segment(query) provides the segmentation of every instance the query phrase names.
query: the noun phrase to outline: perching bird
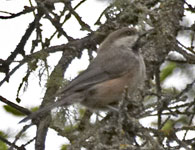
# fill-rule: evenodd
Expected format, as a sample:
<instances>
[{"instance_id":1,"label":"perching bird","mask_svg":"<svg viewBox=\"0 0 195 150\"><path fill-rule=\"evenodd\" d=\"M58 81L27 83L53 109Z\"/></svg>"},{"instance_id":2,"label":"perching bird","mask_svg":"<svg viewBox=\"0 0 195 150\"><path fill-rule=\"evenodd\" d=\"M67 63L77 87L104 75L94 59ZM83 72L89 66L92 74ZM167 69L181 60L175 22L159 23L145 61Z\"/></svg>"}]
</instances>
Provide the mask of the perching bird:
<instances>
[{"instance_id":1,"label":"perching bird","mask_svg":"<svg viewBox=\"0 0 195 150\"><path fill-rule=\"evenodd\" d=\"M43 113L47 112L56 107L61 106L65 106L70 105L77 102L91 109L102 110L107 109L111 106L115 104L121 99L124 90L127 86L129 94L132 94L144 80L145 76L145 65L142 57L139 51L140 43L140 37L136 29L134 28L123 27L123 28L116 31L110 34L103 42L100 46L97 51L97 56L90 64L87 69L70 82L70 84L63 88L58 93L58 100L52 104L44 107L28 116L21 121L22 122L36 117Z\"/></svg>"}]
</instances>

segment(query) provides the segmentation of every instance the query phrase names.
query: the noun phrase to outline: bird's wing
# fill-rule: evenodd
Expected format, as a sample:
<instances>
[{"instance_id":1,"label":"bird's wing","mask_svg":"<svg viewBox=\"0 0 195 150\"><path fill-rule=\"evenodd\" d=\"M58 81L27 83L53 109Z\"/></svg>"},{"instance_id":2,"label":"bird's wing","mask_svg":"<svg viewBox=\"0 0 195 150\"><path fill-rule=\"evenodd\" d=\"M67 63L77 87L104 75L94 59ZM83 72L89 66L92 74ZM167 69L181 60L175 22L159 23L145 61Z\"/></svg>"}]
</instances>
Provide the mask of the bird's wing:
<instances>
[{"instance_id":1,"label":"bird's wing","mask_svg":"<svg viewBox=\"0 0 195 150\"><path fill-rule=\"evenodd\" d=\"M107 50L107 53L100 53L92 62L86 70L79 75L72 81L71 80L70 84L60 91L63 93L65 93L67 91L72 92L85 90L87 88L95 84L99 83L119 77L130 71L131 71L132 66L133 68L132 64L136 64L137 63L131 61L136 61L136 60L132 55L132 51L130 50L128 51L131 51L131 54L127 52L124 53L122 50L117 50L122 48L120 47L111 47L111 48ZM106 57L102 57L102 55L107 55ZM108 52L109 50L110 52L109 54ZM111 56L110 54L111 52Z\"/></svg>"}]
</instances>

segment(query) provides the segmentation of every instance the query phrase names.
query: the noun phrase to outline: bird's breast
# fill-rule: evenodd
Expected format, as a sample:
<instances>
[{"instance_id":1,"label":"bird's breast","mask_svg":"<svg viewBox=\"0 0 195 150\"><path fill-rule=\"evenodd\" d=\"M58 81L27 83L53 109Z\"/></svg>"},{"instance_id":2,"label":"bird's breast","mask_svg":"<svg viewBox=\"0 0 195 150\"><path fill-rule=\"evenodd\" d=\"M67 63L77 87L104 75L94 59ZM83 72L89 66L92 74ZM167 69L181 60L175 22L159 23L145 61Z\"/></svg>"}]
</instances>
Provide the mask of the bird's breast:
<instances>
[{"instance_id":1,"label":"bird's breast","mask_svg":"<svg viewBox=\"0 0 195 150\"><path fill-rule=\"evenodd\" d=\"M112 79L95 85L90 88L86 91L86 97L84 101L82 101L82 104L90 108L99 109L105 109L105 106L114 104L118 102L118 101L122 99L122 95L124 91L124 90L127 86L128 90L129 94L130 94L135 90L137 86L137 82L134 82L138 79L134 79L138 77L135 74L138 72L133 72L131 71L118 78Z\"/></svg>"}]
</instances>

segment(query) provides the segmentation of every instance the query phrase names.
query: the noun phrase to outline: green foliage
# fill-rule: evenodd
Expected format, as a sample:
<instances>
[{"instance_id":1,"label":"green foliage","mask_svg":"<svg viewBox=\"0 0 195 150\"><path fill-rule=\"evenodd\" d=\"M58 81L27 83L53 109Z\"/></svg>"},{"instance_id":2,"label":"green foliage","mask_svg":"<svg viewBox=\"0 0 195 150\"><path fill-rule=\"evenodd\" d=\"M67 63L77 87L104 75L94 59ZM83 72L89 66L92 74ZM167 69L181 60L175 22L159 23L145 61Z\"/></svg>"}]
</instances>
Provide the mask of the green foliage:
<instances>
[{"instance_id":1,"label":"green foliage","mask_svg":"<svg viewBox=\"0 0 195 150\"><path fill-rule=\"evenodd\" d=\"M78 128L78 124L74 125L69 125L65 126L64 131L68 133L72 132L73 131Z\"/></svg>"},{"instance_id":2,"label":"green foliage","mask_svg":"<svg viewBox=\"0 0 195 150\"><path fill-rule=\"evenodd\" d=\"M5 137L3 138L7 138L7 135L2 131L0 131L0 136Z\"/></svg>"},{"instance_id":3,"label":"green foliage","mask_svg":"<svg viewBox=\"0 0 195 150\"><path fill-rule=\"evenodd\" d=\"M86 111L87 110L82 108L80 109L79 110L80 117L81 119L84 115Z\"/></svg>"},{"instance_id":4,"label":"green foliage","mask_svg":"<svg viewBox=\"0 0 195 150\"><path fill-rule=\"evenodd\" d=\"M7 150L8 148L6 144L4 142L0 141L0 150ZM7 138L7 135L1 131L0 132L0 136L4 137L2 138Z\"/></svg>"},{"instance_id":5,"label":"green foliage","mask_svg":"<svg viewBox=\"0 0 195 150\"><path fill-rule=\"evenodd\" d=\"M69 145L68 144L64 144L63 146L62 144L61 150L67 150L67 149Z\"/></svg>"},{"instance_id":6,"label":"green foliage","mask_svg":"<svg viewBox=\"0 0 195 150\"><path fill-rule=\"evenodd\" d=\"M183 125L188 125L188 119L190 119L184 116L181 117L179 117L179 118L175 120L171 119L167 120L166 122L160 130L165 136L169 137L174 134L174 130L175 126L177 123L181 123Z\"/></svg>"},{"instance_id":7,"label":"green foliage","mask_svg":"<svg viewBox=\"0 0 195 150\"><path fill-rule=\"evenodd\" d=\"M166 136L168 136L172 135L173 131L174 131L174 127L175 121L170 119L170 120L167 121L161 129L160 131Z\"/></svg>"},{"instance_id":8,"label":"green foliage","mask_svg":"<svg viewBox=\"0 0 195 150\"><path fill-rule=\"evenodd\" d=\"M40 107L32 107L30 110L33 112L37 111L39 108Z\"/></svg>"},{"instance_id":9,"label":"green foliage","mask_svg":"<svg viewBox=\"0 0 195 150\"><path fill-rule=\"evenodd\" d=\"M6 144L1 141L0 142L0 150L7 150L8 148Z\"/></svg>"},{"instance_id":10,"label":"green foliage","mask_svg":"<svg viewBox=\"0 0 195 150\"><path fill-rule=\"evenodd\" d=\"M18 117L22 116L26 116L25 115L16 109L8 105L5 105L3 106L4 110L7 110L5 111L15 116L20 116ZM30 112L34 112L38 110L40 108L38 107L33 107L29 109L32 111ZM1 150L1 149L0 148L0 150Z\"/></svg>"},{"instance_id":11,"label":"green foliage","mask_svg":"<svg viewBox=\"0 0 195 150\"><path fill-rule=\"evenodd\" d=\"M176 67L177 66L176 63L171 62L165 67L164 67L160 74L160 81L162 82L169 76L173 73L173 71Z\"/></svg>"},{"instance_id":12,"label":"green foliage","mask_svg":"<svg viewBox=\"0 0 195 150\"><path fill-rule=\"evenodd\" d=\"M8 105L4 105L3 108L9 113L15 116L23 116L25 115L16 109Z\"/></svg>"}]
</instances>

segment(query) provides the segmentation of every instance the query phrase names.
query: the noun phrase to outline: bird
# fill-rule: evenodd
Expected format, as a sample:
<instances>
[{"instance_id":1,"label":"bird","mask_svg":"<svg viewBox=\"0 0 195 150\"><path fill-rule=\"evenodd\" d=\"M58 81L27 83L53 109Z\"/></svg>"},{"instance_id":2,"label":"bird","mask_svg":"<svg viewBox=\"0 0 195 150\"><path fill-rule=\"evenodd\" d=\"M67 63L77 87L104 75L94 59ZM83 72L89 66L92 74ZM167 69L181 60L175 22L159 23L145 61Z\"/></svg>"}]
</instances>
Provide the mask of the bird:
<instances>
[{"instance_id":1,"label":"bird","mask_svg":"<svg viewBox=\"0 0 195 150\"><path fill-rule=\"evenodd\" d=\"M79 103L92 110L108 110L117 104L122 98L122 94L124 93L124 89L128 87L128 94L133 94L143 82L145 78L145 64L142 56L140 52L140 47L144 44L141 44L140 35L136 29L132 27L123 27L109 34L106 39L102 42L97 50L97 55L94 59L89 65L87 69L81 73L66 86L60 89L57 93L58 97L56 101L52 104L47 105L41 108L37 111L32 113L24 119L20 121L20 123L36 117L44 113L48 112L52 109L56 107L62 106L66 106L70 105L74 103Z\"/></svg>"}]
</instances>

